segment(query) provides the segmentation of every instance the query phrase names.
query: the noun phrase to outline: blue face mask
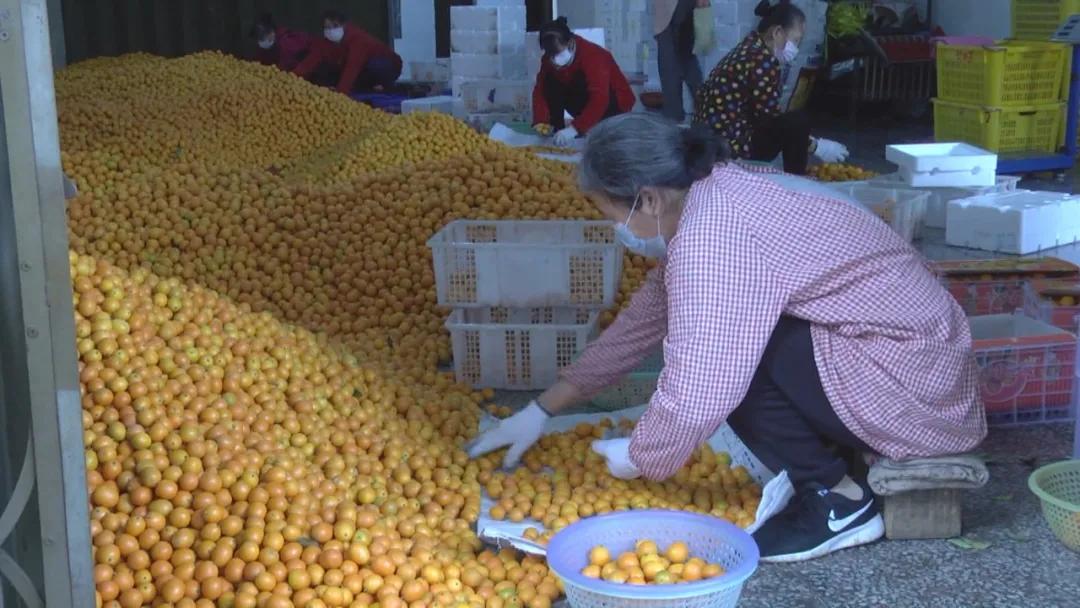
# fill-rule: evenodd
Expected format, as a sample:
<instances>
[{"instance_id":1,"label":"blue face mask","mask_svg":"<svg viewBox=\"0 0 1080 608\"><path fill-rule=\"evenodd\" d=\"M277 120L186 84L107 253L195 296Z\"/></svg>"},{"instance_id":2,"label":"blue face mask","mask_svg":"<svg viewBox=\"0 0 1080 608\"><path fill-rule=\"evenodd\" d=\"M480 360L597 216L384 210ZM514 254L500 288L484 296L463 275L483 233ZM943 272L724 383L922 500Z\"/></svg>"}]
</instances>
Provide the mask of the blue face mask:
<instances>
[{"instance_id":1,"label":"blue face mask","mask_svg":"<svg viewBox=\"0 0 1080 608\"><path fill-rule=\"evenodd\" d=\"M628 223L634 212L640 197L640 193L635 199L626 221L615 225L615 236L629 251L649 258L662 259L666 256L667 244L660 230L660 220L657 216L657 236L649 238L644 238L637 235L629 228Z\"/></svg>"}]
</instances>

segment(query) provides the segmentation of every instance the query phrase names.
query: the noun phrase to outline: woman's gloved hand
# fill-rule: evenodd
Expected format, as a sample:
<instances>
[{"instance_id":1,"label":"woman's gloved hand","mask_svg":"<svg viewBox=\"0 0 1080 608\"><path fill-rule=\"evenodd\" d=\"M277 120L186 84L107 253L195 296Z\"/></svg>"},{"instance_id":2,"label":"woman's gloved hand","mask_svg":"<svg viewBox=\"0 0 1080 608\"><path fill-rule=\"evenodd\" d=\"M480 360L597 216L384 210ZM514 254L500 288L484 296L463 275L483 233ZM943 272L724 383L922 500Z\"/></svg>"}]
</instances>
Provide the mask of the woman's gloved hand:
<instances>
[{"instance_id":1,"label":"woman's gloved hand","mask_svg":"<svg viewBox=\"0 0 1080 608\"><path fill-rule=\"evenodd\" d=\"M539 123L534 125L533 126L533 130L537 133L545 137L547 137L551 135L553 131L553 127L549 124L543 123Z\"/></svg>"},{"instance_id":2,"label":"woman's gloved hand","mask_svg":"<svg viewBox=\"0 0 1080 608\"><path fill-rule=\"evenodd\" d=\"M842 144L833 140L823 139L816 139L816 148L814 152L814 156L825 163L838 163L843 162L849 157L849 150Z\"/></svg>"},{"instance_id":3,"label":"woman's gloved hand","mask_svg":"<svg viewBox=\"0 0 1080 608\"><path fill-rule=\"evenodd\" d=\"M468 444L465 448L470 458L475 458L501 448L509 446L503 462L503 467L509 469L517 466L523 453L540 439L549 416L536 401L532 401L525 409L502 421L494 428L484 433Z\"/></svg>"},{"instance_id":4,"label":"woman's gloved hand","mask_svg":"<svg viewBox=\"0 0 1080 608\"><path fill-rule=\"evenodd\" d=\"M626 480L634 479L640 477L640 472L630 459L629 452L630 438L621 438L608 440L597 440L592 443L592 450L605 458L609 471L613 477Z\"/></svg>"},{"instance_id":5,"label":"woman's gloved hand","mask_svg":"<svg viewBox=\"0 0 1080 608\"><path fill-rule=\"evenodd\" d=\"M578 131L572 126L569 126L557 132L554 137L554 142L557 147L569 147L578 135Z\"/></svg>"}]
</instances>

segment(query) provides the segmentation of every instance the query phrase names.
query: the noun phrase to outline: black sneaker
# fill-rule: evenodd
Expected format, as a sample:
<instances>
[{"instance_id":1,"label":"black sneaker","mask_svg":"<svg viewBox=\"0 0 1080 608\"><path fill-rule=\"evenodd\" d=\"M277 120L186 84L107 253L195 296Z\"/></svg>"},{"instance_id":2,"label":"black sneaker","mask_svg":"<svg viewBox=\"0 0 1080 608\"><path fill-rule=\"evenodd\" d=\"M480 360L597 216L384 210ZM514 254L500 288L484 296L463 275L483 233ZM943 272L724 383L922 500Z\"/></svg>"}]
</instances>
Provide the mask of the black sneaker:
<instances>
[{"instance_id":1,"label":"black sneaker","mask_svg":"<svg viewBox=\"0 0 1080 608\"><path fill-rule=\"evenodd\" d=\"M876 541L884 535L884 523L874 496L866 484L860 482L865 497L857 502L816 484L805 489L790 502L786 508L766 522L753 536L759 547L762 562L793 562L813 559L835 551Z\"/></svg>"}]
</instances>

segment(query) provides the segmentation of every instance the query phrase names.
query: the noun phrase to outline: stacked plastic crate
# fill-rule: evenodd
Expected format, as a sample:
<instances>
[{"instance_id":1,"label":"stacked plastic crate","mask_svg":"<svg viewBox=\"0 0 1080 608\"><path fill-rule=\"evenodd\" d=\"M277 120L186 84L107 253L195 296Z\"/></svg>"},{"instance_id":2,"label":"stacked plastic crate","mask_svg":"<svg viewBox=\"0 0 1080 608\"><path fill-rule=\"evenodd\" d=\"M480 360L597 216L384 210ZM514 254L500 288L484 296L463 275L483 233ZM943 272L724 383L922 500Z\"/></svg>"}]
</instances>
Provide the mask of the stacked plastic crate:
<instances>
[{"instance_id":1,"label":"stacked plastic crate","mask_svg":"<svg viewBox=\"0 0 1080 608\"><path fill-rule=\"evenodd\" d=\"M532 84L527 78L526 27L526 9L522 0L479 0L477 6L451 7L451 94L463 101L465 121L481 132L487 132L493 124L521 122L529 119Z\"/></svg>"},{"instance_id":2,"label":"stacked plastic crate","mask_svg":"<svg viewBox=\"0 0 1080 608\"><path fill-rule=\"evenodd\" d=\"M1069 46L1057 43L1033 41L1009 41L987 46L941 44L937 48L938 98L934 100L935 139L945 142L963 141L999 153L1055 152L1061 144L1065 111L1064 99L1068 86L1065 76L1069 58Z\"/></svg>"},{"instance_id":3,"label":"stacked plastic crate","mask_svg":"<svg viewBox=\"0 0 1080 608\"><path fill-rule=\"evenodd\" d=\"M599 313L613 306L622 272L623 251L616 241L610 222L569 221L498 221L458 220L447 225L427 243L432 250L438 302L451 310L446 325L451 337L454 370L458 381L478 388L517 390L542 390L556 381L560 370L572 362L595 332Z\"/></svg>"}]
</instances>

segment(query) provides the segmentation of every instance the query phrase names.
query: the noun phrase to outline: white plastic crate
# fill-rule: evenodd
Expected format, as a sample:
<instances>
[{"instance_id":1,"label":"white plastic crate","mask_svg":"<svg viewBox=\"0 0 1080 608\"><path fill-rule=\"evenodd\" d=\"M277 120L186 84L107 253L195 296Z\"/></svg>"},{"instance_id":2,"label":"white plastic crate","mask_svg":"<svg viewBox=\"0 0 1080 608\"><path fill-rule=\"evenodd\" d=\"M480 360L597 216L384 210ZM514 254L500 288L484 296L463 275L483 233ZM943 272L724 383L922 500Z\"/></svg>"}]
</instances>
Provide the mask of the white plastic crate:
<instances>
[{"instance_id":1,"label":"white plastic crate","mask_svg":"<svg viewBox=\"0 0 1080 608\"><path fill-rule=\"evenodd\" d=\"M507 54L479 54L451 53L451 71L453 78L461 78L470 80L485 79L525 79L527 74L526 56L523 48L521 53Z\"/></svg>"},{"instance_id":2,"label":"white plastic crate","mask_svg":"<svg viewBox=\"0 0 1080 608\"><path fill-rule=\"evenodd\" d=\"M978 186L989 187L995 185L997 164L997 155L966 143L934 143L928 144L894 145L887 146L885 159L898 165L900 175L909 185L917 187L973 187Z\"/></svg>"},{"instance_id":3,"label":"white plastic crate","mask_svg":"<svg viewBox=\"0 0 1080 608\"><path fill-rule=\"evenodd\" d=\"M562 221L499 221L457 220L447 225L428 241L433 257L438 303L448 307L483 307L502 306L519 307L558 306L604 309L613 307L622 272L623 249L616 241L611 222L570 220Z\"/></svg>"},{"instance_id":4,"label":"white plastic crate","mask_svg":"<svg viewBox=\"0 0 1080 608\"><path fill-rule=\"evenodd\" d=\"M492 388L512 390L531 390L546 389L557 381L559 371L573 361L595 331L599 313L585 309L544 307L536 308L495 308L457 309L451 313L446 323L451 336L454 369L457 381L478 388Z\"/></svg>"},{"instance_id":5,"label":"white plastic crate","mask_svg":"<svg viewBox=\"0 0 1080 608\"><path fill-rule=\"evenodd\" d=\"M527 80L477 80L464 82L460 86L461 98L465 111L470 113L487 112L512 112L527 113L532 111L532 95L534 83Z\"/></svg>"},{"instance_id":6,"label":"white plastic crate","mask_svg":"<svg viewBox=\"0 0 1080 608\"><path fill-rule=\"evenodd\" d=\"M977 196L949 201L946 223L946 243L955 246L1022 255L1073 243L1080 240L1080 197L1063 193L1019 190L1010 192Z\"/></svg>"},{"instance_id":7,"label":"white plastic crate","mask_svg":"<svg viewBox=\"0 0 1080 608\"><path fill-rule=\"evenodd\" d=\"M525 30L459 30L455 29L450 32L451 51L455 53L478 54L497 54L520 53L524 52L525 42Z\"/></svg>"},{"instance_id":8,"label":"white plastic crate","mask_svg":"<svg viewBox=\"0 0 1080 608\"><path fill-rule=\"evenodd\" d=\"M468 30L519 31L524 32L526 28L526 10L524 5L518 6L499 6L495 7L485 6L457 6L451 7L451 29Z\"/></svg>"},{"instance_id":9,"label":"white plastic crate","mask_svg":"<svg viewBox=\"0 0 1080 608\"><path fill-rule=\"evenodd\" d=\"M462 119L468 126L483 134L488 134L496 124L511 125L509 124L527 122L531 117L528 112L482 112L478 113L466 113Z\"/></svg>"},{"instance_id":10,"label":"white plastic crate","mask_svg":"<svg viewBox=\"0 0 1080 608\"><path fill-rule=\"evenodd\" d=\"M923 214L930 194L926 191L874 186L859 183L851 184L834 184L832 188L856 200L892 227L897 233L910 242L918 236L917 226L920 218Z\"/></svg>"},{"instance_id":11,"label":"white plastic crate","mask_svg":"<svg viewBox=\"0 0 1080 608\"><path fill-rule=\"evenodd\" d=\"M940 188L928 187L922 189L931 193L923 220L924 225L928 227L944 229L946 224L946 212L948 202L956 199L987 194L1015 191L1021 180L1020 176L998 175L994 186L986 187L952 188ZM897 172L878 176L869 180L869 185L878 185L893 188L911 188Z\"/></svg>"}]
</instances>

